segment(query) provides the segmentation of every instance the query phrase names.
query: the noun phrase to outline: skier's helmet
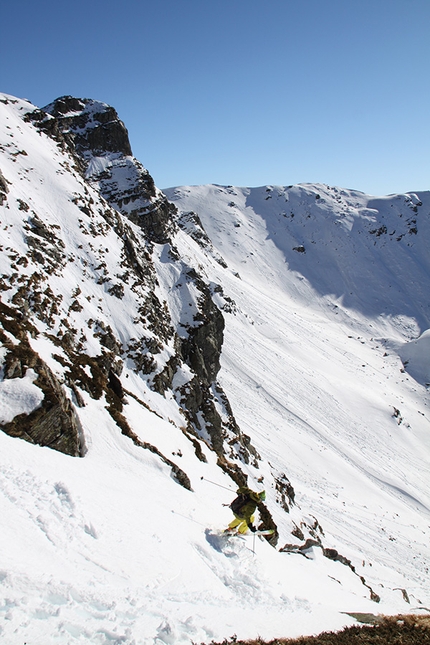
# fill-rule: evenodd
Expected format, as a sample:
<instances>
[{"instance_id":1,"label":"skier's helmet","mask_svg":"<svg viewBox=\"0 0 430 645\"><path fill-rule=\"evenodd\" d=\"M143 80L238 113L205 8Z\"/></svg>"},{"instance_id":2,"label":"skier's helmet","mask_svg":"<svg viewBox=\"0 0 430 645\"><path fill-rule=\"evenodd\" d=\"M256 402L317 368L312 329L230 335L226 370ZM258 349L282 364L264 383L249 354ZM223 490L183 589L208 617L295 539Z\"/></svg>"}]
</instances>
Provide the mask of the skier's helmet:
<instances>
[{"instance_id":1,"label":"skier's helmet","mask_svg":"<svg viewBox=\"0 0 430 645\"><path fill-rule=\"evenodd\" d=\"M263 501L266 499L266 495L265 491L261 491L258 495L260 500Z\"/></svg>"}]
</instances>

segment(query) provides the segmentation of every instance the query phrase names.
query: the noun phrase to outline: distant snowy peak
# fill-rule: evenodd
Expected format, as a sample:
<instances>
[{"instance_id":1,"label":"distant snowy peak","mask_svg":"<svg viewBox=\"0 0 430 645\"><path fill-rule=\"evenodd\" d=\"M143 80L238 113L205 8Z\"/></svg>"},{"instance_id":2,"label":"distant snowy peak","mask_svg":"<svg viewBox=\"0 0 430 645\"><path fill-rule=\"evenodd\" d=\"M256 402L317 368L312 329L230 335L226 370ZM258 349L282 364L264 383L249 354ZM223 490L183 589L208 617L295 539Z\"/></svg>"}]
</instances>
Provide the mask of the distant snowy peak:
<instances>
[{"instance_id":1,"label":"distant snowy peak","mask_svg":"<svg viewBox=\"0 0 430 645\"><path fill-rule=\"evenodd\" d=\"M289 221L296 217L301 220L311 220L310 225L320 216L324 216L350 231L354 222L363 220L369 224L368 232L378 237L387 233L396 238L408 233L413 234L417 233L417 218L425 213L419 211L423 207L426 215L430 205L430 192L401 194L379 197L367 195L359 191L339 188L321 184L300 184L285 186L237 187L211 184L199 186L181 186L164 189L164 193L173 201L181 205L193 205L201 208L216 203L224 208L228 207L229 211L232 216L239 211L255 212L267 218L281 216ZM397 235L395 230L374 230L374 225L380 220L385 220L386 225L390 224L406 230L399 231ZM402 222L397 221L404 218Z\"/></svg>"},{"instance_id":2,"label":"distant snowy peak","mask_svg":"<svg viewBox=\"0 0 430 645\"><path fill-rule=\"evenodd\" d=\"M236 266L239 273L244 275L247 266L254 277L273 271L282 290L287 283L297 294L304 291L303 277L310 289L323 298L330 297L333 302L351 310L361 311L370 317L408 318L415 321L409 331L414 338L430 326L430 311L427 295L430 289L430 256L428 252L430 233L430 192L413 193L376 197L359 192L320 184L301 184L289 186L267 186L252 188L213 185L201 186L185 186L166 189L165 194L177 207L181 217L190 212L196 213L213 244L230 266Z\"/></svg>"}]
</instances>

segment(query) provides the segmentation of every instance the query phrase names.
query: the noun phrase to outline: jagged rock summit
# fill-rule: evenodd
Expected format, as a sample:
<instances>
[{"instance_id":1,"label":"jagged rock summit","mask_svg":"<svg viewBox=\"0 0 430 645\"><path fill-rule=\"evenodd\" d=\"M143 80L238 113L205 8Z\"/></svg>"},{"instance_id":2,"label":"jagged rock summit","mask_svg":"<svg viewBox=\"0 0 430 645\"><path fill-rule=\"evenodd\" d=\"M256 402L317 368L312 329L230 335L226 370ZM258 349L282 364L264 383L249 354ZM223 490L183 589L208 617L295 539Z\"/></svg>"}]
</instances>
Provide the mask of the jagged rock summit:
<instances>
[{"instance_id":1,"label":"jagged rock summit","mask_svg":"<svg viewBox=\"0 0 430 645\"><path fill-rule=\"evenodd\" d=\"M64 96L57 99L46 107L42 108L42 112L49 114L56 118L62 132L71 132L77 153L82 156L95 156L99 154L104 157L109 153L117 153L127 156L132 156L132 151L127 130L114 108L101 102L90 99L80 99L69 96Z\"/></svg>"},{"instance_id":2,"label":"jagged rock summit","mask_svg":"<svg viewBox=\"0 0 430 645\"><path fill-rule=\"evenodd\" d=\"M65 95L44 108L36 116L41 119L41 123L47 123L46 114L55 118L55 128L64 135L70 135L75 149L84 169L85 177L112 206L140 226L143 230L148 241L163 243L167 242L174 231L173 207L156 187L150 173L133 157L127 130L114 109L106 104L89 99L78 99Z\"/></svg>"}]
</instances>

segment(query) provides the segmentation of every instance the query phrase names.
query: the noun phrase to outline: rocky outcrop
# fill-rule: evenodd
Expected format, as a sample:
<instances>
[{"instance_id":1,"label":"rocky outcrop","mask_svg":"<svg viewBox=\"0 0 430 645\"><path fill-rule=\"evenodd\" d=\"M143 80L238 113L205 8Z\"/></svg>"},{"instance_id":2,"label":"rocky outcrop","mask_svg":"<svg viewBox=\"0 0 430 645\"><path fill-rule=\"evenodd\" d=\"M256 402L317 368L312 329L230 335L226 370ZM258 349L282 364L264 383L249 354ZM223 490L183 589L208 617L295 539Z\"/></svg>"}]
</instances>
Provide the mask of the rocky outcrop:
<instances>
[{"instance_id":1,"label":"rocky outcrop","mask_svg":"<svg viewBox=\"0 0 430 645\"><path fill-rule=\"evenodd\" d=\"M288 513L290 512L290 507L294 504L295 496L295 492L293 487L287 476L283 473L275 474L277 473L272 473L274 479L276 492L276 500L279 505Z\"/></svg>"},{"instance_id":2,"label":"rocky outcrop","mask_svg":"<svg viewBox=\"0 0 430 645\"><path fill-rule=\"evenodd\" d=\"M355 567L349 559L339 553L336 549L324 547L322 540L324 533L318 521L314 518L314 522L312 525L302 522L300 528L296 526L292 533L296 537L304 541L302 544L285 544L279 551L284 553L299 554L309 559L312 549L319 548L324 556L330 560L338 562L346 566L359 578L362 585L368 589L371 600L377 603L380 603L380 597L367 583L364 577L358 574ZM302 530L306 530L311 537L306 538Z\"/></svg>"},{"instance_id":3,"label":"rocky outcrop","mask_svg":"<svg viewBox=\"0 0 430 645\"><path fill-rule=\"evenodd\" d=\"M188 327L188 337L181 342L181 354L185 362L192 368L199 380L207 384L215 381L220 368L220 359L225 323L222 313L214 303L208 287L192 268L188 273L201 293L199 304L199 311L195 318L197 325Z\"/></svg>"},{"instance_id":4,"label":"rocky outcrop","mask_svg":"<svg viewBox=\"0 0 430 645\"><path fill-rule=\"evenodd\" d=\"M174 216L176 209L155 186L153 179L147 170L133 157L127 130L114 108L103 103L89 99L80 99L69 96L64 96L43 108L43 112L54 118L58 129L72 138L76 154L82 160L86 179L98 188L100 193L113 207L142 228L149 242L167 243L175 229Z\"/></svg>"},{"instance_id":5,"label":"rocky outcrop","mask_svg":"<svg viewBox=\"0 0 430 645\"><path fill-rule=\"evenodd\" d=\"M214 303L209 287L192 267L185 271L185 280L193 285L200 294L193 323L186 325L186 333L173 330L168 309L155 295L154 290L149 293L141 308L142 319L153 336L136 340L126 348L126 352L141 373L147 374L152 387L161 394L172 388L175 375L185 363L194 376L176 390L176 395L187 421L187 432L203 439L221 456L230 445L231 454L247 462L259 458L247 437L243 436L235 421L226 397L216 381L220 366L220 358L223 340L224 320L222 313ZM74 140L74 151L84 165L86 180L98 190L111 206L142 229L148 246L155 242L169 245L171 263L184 264L171 242L177 229L176 209L156 187L148 172L132 155L127 130L112 107L96 101L64 96L42 109L44 113L54 119L60 132ZM138 242L132 240L132 235L123 231L121 235L128 264L134 265L140 279L155 288L154 270L145 248L138 248ZM161 370L156 370L156 358L166 342L173 338L176 351L167 361ZM199 222L200 238L211 244ZM140 259L145 257L143 273Z\"/></svg>"},{"instance_id":6,"label":"rocky outcrop","mask_svg":"<svg viewBox=\"0 0 430 645\"><path fill-rule=\"evenodd\" d=\"M88 330L80 330L70 323L68 314L87 310L88 305L79 288L73 291L71 302L66 294L51 292L48 275L60 275L79 258L65 248L60 228L45 217L38 214L26 203L21 206L29 214L23 224L28 252L14 262L16 277L14 305L22 310L28 320L35 316L54 331L52 337L61 349L55 357L62 367L65 383L73 392L76 406L82 405L82 390L95 399L105 396L110 403L107 408L121 429L129 436L121 411L121 369L124 360L156 391L164 396L170 389L179 404L185 420L183 431L194 444L198 458L205 458L199 444L205 443L226 461L228 471L235 473L234 461L258 464L259 455L237 425L227 397L217 381L224 333L224 316L213 300L211 288L193 267L188 265L174 246L174 237L177 231L177 210L156 187L150 174L133 156L126 128L112 107L97 101L64 96L42 109L28 112L25 118L54 140L67 156L60 166L79 173L87 184L71 196L80 230L97 256L98 265L89 264L88 259L80 258L86 276L96 280L103 290L119 299L130 296L137 305L138 313L133 322L141 328L138 335L121 343L116 329L112 329L93 314L87 317ZM164 246L162 262L170 262L183 282L183 292L178 292L176 298L184 297L182 318L175 329L170 312L171 302L161 300L155 262L159 248L155 244ZM102 238L110 231L115 231L121 256L121 274L108 271ZM193 215L179 225L210 253L211 244L197 216ZM98 355L87 355L84 344L90 335L100 343L103 351ZM34 263L39 269L21 283L19 263ZM110 205L97 202L91 185ZM130 221L142 230L141 236ZM225 265L221 258L214 257L220 264Z\"/></svg>"},{"instance_id":7,"label":"rocky outcrop","mask_svg":"<svg viewBox=\"0 0 430 645\"><path fill-rule=\"evenodd\" d=\"M72 456L83 456L85 449L80 424L73 405L56 377L47 365L32 348L28 340L25 320L20 313L1 303L0 308L0 321L3 328L0 332L0 340L3 346L7 351L4 361L3 371L5 379L15 379L24 377L28 369L33 369L38 378L33 382L42 392L44 396L40 406L29 414L18 414L12 421L2 424L0 428L8 435L21 438L33 443L49 447ZM11 336L15 337L15 341L11 342Z\"/></svg>"},{"instance_id":8,"label":"rocky outcrop","mask_svg":"<svg viewBox=\"0 0 430 645\"><path fill-rule=\"evenodd\" d=\"M42 110L50 114L58 120L61 132L72 132L76 151L80 156L84 156L89 150L93 154L120 153L127 156L131 156L132 152L126 127L119 118L115 109L105 104L92 100L75 98L71 96L62 96Z\"/></svg>"},{"instance_id":9,"label":"rocky outcrop","mask_svg":"<svg viewBox=\"0 0 430 645\"><path fill-rule=\"evenodd\" d=\"M6 199L7 195L8 191L9 193L8 183L0 169L0 205L2 205Z\"/></svg>"}]
</instances>

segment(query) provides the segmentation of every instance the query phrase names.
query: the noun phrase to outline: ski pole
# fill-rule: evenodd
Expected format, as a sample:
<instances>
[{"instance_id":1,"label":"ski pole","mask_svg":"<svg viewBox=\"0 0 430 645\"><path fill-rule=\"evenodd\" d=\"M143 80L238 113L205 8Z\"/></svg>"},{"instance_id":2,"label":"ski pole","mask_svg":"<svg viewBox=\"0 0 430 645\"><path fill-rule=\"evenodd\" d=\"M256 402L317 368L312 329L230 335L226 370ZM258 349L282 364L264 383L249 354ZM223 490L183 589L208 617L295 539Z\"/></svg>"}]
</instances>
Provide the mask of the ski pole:
<instances>
[{"instance_id":1,"label":"ski pole","mask_svg":"<svg viewBox=\"0 0 430 645\"><path fill-rule=\"evenodd\" d=\"M205 527L205 525L199 522L192 518L186 516L182 514L175 511L176 510L171 510L172 513L179 516L184 518L201 526Z\"/></svg>"},{"instance_id":2,"label":"ski pole","mask_svg":"<svg viewBox=\"0 0 430 645\"><path fill-rule=\"evenodd\" d=\"M201 480L203 480L207 482L217 486L224 489L231 491L229 492L234 492L233 489L230 488L219 484L210 480L207 479L202 476L201 475Z\"/></svg>"}]
</instances>

